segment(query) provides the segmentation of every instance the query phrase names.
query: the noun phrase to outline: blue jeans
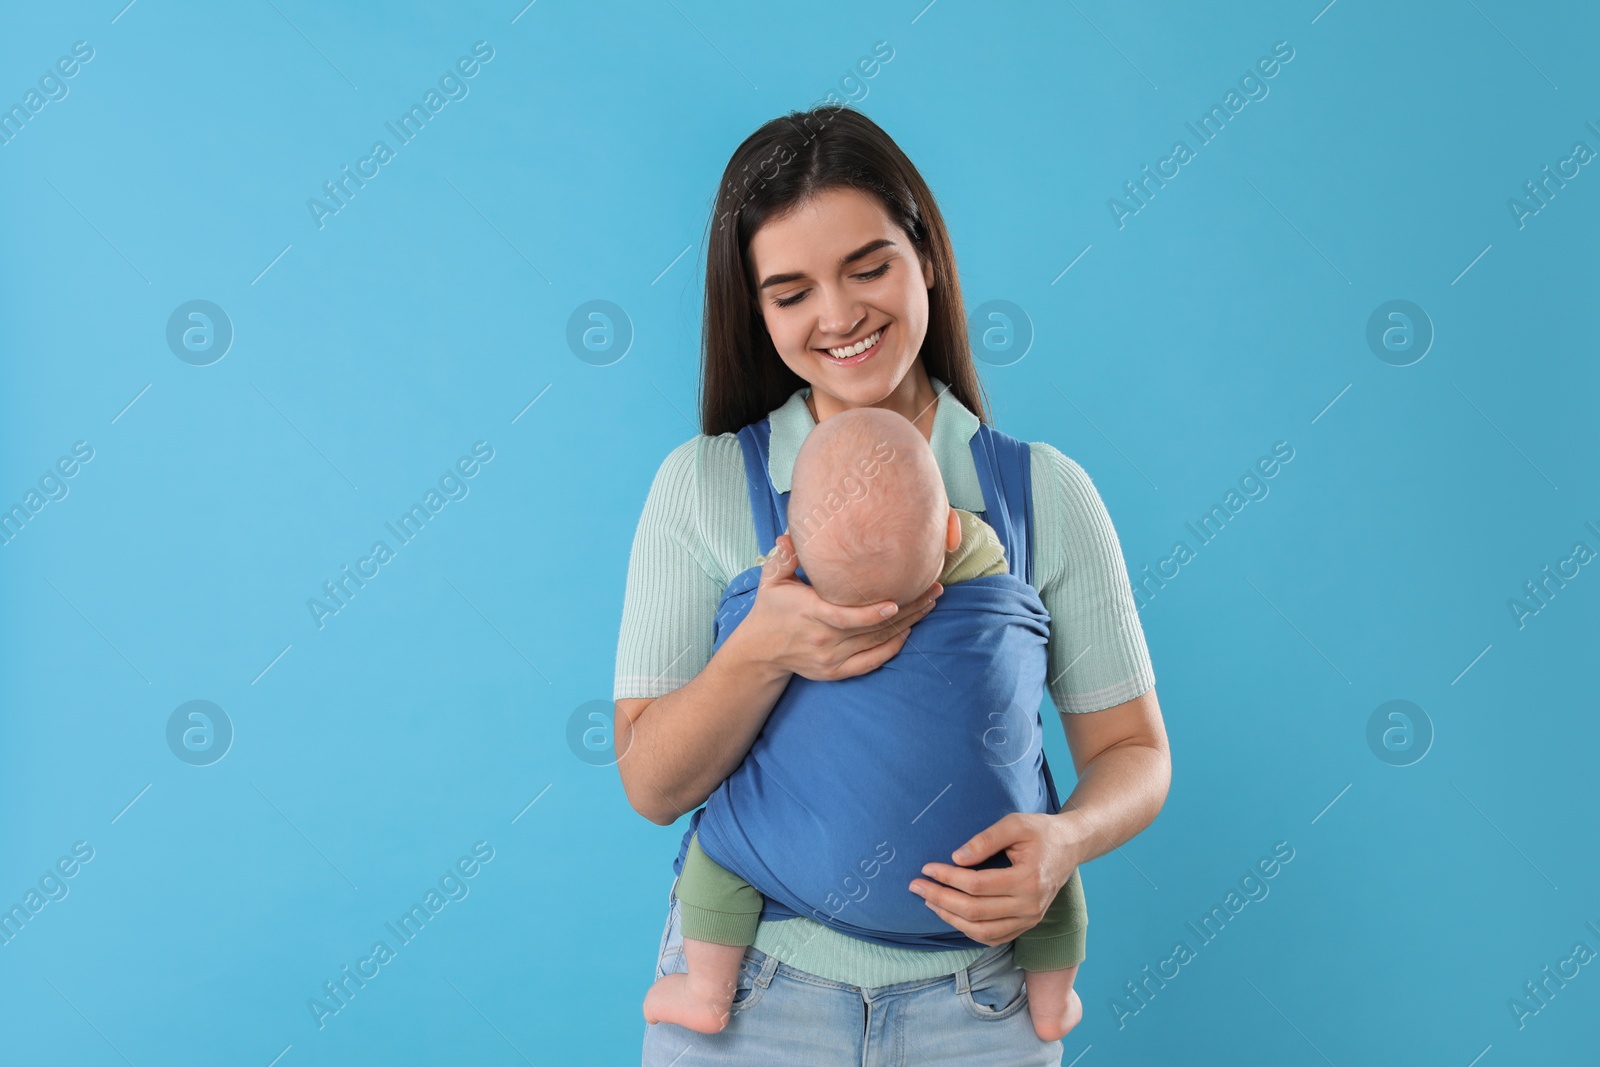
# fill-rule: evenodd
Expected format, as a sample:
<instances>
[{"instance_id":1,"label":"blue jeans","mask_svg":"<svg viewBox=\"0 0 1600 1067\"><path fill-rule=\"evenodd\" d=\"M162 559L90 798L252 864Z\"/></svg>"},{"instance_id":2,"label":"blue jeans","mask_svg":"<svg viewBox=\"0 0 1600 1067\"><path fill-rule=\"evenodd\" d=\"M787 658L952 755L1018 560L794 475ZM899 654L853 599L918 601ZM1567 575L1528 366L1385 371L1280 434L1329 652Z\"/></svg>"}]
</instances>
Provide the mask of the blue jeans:
<instances>
[{"instance_id":1,"label":"blue jeans","mask_svg":"<svg viewBox=\"0 0 1600 1067\"><path fill-rule=\"evenodd\" d=\"M669 1023L646 1024L642 1067L691 1067L758 1064L776 1067L919 1067L926 1064L959 1064L968 1067L1060 1067L1062 1042L1040 1042L1027 1009L1024 973L1013 964L1011 943L992 947L967 968L943 977L865 988L824 979L779 962L752 946L746 949L727 1026L720 1034L703 1034ZM685 970L678 900L673 897L656 964L656 977Z\"/></svg>"}]
</instances>

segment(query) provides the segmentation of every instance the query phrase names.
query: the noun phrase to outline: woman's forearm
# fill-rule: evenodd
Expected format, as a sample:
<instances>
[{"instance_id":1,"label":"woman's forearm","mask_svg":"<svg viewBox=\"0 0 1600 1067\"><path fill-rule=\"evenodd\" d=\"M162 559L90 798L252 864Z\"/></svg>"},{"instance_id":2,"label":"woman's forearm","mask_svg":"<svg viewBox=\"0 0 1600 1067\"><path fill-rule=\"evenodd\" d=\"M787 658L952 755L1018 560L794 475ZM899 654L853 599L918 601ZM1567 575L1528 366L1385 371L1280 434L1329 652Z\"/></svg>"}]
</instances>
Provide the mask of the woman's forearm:
<instances>
[{"instance_id":1,"label":"woman's forearm","mask_svg":"<svg viewBox=\"0 0 1600 1067\"><path fill-rule=\"evenodd\" d=\"M1082 768L1076 787L1066 799L1058 817L1072 828L1071 836L1077 843L1080 865L1123 845L1152 823L1166 800L1171 778L1170 755L1166 749L1143 743L1128 743L1107 748Z\"/></svg>"},{"instance_id":2,"label":"woman's forearm","mask_svg":"<svg viewBox=\"0 0 1600 1067\"><path fill-rule=\"evenodd\" d=\"M657 824L667 825L703 802L743 760L792 674L775 665L749 642L746 627L736 628L699 673L682 687L648 702L630 719L623 709L641 702L619 701L615 725L618 766L628 798L635 810Z\"/></svg>"}]
</instances>

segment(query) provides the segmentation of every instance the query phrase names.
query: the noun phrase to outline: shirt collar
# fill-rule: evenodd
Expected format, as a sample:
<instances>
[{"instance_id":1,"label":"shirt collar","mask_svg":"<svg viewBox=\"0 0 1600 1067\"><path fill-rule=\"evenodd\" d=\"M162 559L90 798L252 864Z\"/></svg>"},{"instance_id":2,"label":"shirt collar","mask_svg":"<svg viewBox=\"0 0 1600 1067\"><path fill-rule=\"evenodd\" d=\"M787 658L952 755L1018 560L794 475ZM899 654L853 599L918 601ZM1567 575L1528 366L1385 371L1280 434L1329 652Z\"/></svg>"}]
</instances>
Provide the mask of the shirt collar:
<instances>
[{"instance_id":1,"label":"shirt collar","mask_svg":"<svg viewBox=\"0 0 1600 1067\"><path fill-rule=\"evenodd\" d=\"M946 384L930 375L930 383L937 396L935 415L929 444L941 472L950 506L979 513L985 511L985 503L971 450L971 440L981 421L958 400ZM794 462L804 438L816 424L804 401L811 391L809 387L802 387L769 415L770 429L768 474L775 489L780 493L790 492Z\"/></svg>"}]
</instances>

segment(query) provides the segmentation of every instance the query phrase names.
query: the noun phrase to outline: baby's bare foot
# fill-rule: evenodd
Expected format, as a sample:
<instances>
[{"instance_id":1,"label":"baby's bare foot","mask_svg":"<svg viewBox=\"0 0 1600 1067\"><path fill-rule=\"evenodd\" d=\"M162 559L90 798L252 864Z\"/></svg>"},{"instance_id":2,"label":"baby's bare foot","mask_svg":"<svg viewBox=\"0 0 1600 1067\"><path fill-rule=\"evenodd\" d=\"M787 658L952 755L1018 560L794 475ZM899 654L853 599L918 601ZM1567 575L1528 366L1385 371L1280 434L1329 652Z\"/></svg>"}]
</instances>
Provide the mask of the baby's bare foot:
<instances>
[{"instance_id":1,"label":"baby's bare foot","mask_svg":"<svg viewBox=\"0 0 1600 1067\"><path fill-rule=\"evenodd\" d=\"M1077 967L1062 970L1026 972L1025 977L1030 1015L1037 1035L1042 1041L1053 1041L1061 1039L1081 1021L1083 1014L1081 999L1072 985Z\"/></svg>"},{"instance_id":2,"label":"baby's bare foot","mask_svg":"<svg viewBox=\"0 0 1600 1067\"><path fill-rule=\"evenodd\" d=\"M676 1024L703 1033L711 1034L721 1032L727 1025L733 989L729 989L727 995L702 996L692 987L688 973L675 973L663 976L652 985L644 1000L643 1009L647 1023L667 1022Z\"/></svg>"}]
</instances>

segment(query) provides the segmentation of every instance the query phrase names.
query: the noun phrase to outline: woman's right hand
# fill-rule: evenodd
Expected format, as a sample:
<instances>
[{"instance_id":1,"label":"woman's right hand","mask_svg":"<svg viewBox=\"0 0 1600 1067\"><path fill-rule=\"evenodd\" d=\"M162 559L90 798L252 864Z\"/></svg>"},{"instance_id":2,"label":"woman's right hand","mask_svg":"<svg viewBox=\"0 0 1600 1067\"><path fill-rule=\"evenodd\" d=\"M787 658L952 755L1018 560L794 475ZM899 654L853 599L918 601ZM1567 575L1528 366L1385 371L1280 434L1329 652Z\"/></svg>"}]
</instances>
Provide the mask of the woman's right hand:
<instances>
[{"instance_id":1,"label":"woman's right hand","mask_svg":"<svg viewBox=\"0 0 1600 1067\"><path fill-rule=\"evenodd\" d=\"M737 630L750 630L746 638L761 657L777 668L814 680L831 681L869 673L897 654L906 642L911 626L931 610L943 587L936 581L920 598L884 617L882 609L898 607L891 601L856 607L834 605L822 599L809 585L795 577L798 562L790 535L782 534L764 566L754 605Z\"/></svg>"}]
</instances>

